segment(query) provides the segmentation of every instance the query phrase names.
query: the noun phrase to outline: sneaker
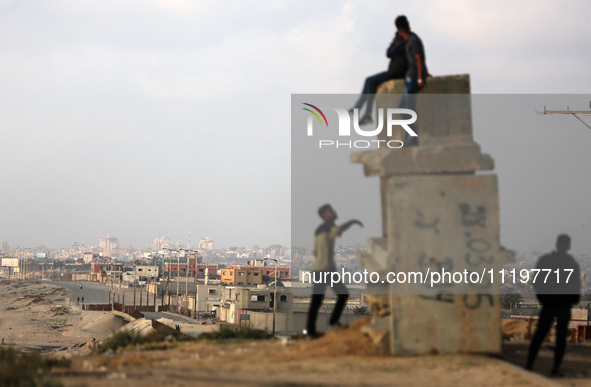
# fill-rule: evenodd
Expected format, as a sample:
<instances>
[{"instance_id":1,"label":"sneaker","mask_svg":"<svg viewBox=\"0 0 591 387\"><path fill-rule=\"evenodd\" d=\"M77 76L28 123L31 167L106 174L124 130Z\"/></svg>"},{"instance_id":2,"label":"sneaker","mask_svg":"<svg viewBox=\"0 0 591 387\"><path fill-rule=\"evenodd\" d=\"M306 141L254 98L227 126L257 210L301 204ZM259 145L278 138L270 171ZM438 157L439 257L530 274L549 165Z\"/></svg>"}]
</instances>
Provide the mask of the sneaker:
<instances>
[{"instance_id":1,"label":"sneaker","mask_svg":"<svg viewBox=\"0 0 591 387\"><path fill-rule=\"evenodd\" d=\"M359 126L362 126L366 125L374 123L373 122L372 118L369 116L365 116L358 122Z\"/></svg>"},{"instance_id":2,"label":"sneaker","mask_svg":"<svg viewBox=\"0 0 591 387\"><path fill-rule=\"evenodd\" d=\"M307 336L309 340L314 340L320 338L324 336L324 333L320 332L311 332L313 333L308 333Z\"/></svg>"}]
</instances>

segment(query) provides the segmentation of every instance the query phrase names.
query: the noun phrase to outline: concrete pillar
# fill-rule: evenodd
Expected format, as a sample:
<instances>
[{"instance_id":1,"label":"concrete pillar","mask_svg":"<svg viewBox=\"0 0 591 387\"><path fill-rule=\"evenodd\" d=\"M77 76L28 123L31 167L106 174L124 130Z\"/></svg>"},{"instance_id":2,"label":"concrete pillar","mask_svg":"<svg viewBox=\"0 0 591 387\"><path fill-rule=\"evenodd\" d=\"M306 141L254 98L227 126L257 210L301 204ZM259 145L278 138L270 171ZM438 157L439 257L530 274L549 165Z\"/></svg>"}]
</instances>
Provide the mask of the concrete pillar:
<instances>
[{"instance_id":1,"label":"concrete pillar","mask_svg":"<svg viewBox=\"0 0 591 387\"><path fill-rule=\"evenodd\" d=\"M468 75L432 78L417 99L417 119L415 128L420 146L397 149L386 148L352 154L351 161L364 164L365 176L380 176L383 236L369 240L368 251L359 255L362 265L369 271L379 272L384 276L389 272L416 272L427 273L444 269L450 272L477 272L481 276L486 270L486 280L472 287L455 283L436 286L415 284L368 285L375 323L365 328L382 352L396 354L449 353L464 352L499 353L501 349L500 305L498 291L497 274L504 264L514 260L513 254L501 247L497 176L491 173L475 175L475 171L487 171L495 168L491 156L481 154L479 145L473 141L469 81ZM382 85L376 98L376 109L386 115L387 108L397 108L403 81L391 81ZM404 130L400 127L389 137L379 137L385 140L404 140Z\"/></svg>"}]
</instances>

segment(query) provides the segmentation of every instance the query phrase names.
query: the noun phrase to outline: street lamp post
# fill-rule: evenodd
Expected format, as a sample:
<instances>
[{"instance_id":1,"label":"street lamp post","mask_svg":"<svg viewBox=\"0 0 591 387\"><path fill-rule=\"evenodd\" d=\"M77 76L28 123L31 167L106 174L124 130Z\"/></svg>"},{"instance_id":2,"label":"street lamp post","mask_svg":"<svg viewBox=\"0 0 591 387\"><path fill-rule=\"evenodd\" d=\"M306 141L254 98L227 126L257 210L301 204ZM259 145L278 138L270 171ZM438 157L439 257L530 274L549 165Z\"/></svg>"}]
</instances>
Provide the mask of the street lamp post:
<instances>
[{"instance_id":1,"label":"street lamp post","mask_svg":"<svg viewBox=\"0 0 591 387\"><path fill-rule=\"evenodd\" d=\"M276 312L277 300L277 263L278 263L277 259L267 257L263 259L266 260L271 260L275 261L274 282L274 289L273 310L273 321L272 330L273 338L275 335Z\"/></svg>"},{"instance_id":2,"label":"street lamp post","mask_svg":"<svg viewBox=\"0 0 591 387\"><path fill-rule=\"evenodd\" d=\"M136 261L134 257L134 272L133 279L134 295L134 299L133 304L134 310L136 307L136 283L135 285L136 279Z\"/></svg>"},{"instance_id":3,"label":"street lamp post","mask_svg":"<svg viewBox=\"0 0 591 387\"><path fill-rule=\"evenodd\" d=\"M181 249L179 250L185 251L186 267L186 284L185 295L185 299L187 303L187 308L189 308L188 302L189 296L189 289L188 285L190 266L191 253L195 253L195 280L196 282L196 277L197 255L197 250L185 249ZM179 270L179 274L180 276L180 272Z\"/></svg>"},{"instance_id":4,"label":"street lamp post","mask_svg":"<svg viewBox=\"0 0 591 387\"><path fill-rule=\"evenodd\" d=\"M168 306L170 309L171 303L170 282L171 277L172 263L172 256L171 252L175 250L178 254L178 250L174 249L166 248L162 248L165 250L169 251L169 261L167 286L168 298ZM177 290L177 298L178 296L178 288ZM177 283L178 285L178 280Z\"/></svg>"}]
</instances>

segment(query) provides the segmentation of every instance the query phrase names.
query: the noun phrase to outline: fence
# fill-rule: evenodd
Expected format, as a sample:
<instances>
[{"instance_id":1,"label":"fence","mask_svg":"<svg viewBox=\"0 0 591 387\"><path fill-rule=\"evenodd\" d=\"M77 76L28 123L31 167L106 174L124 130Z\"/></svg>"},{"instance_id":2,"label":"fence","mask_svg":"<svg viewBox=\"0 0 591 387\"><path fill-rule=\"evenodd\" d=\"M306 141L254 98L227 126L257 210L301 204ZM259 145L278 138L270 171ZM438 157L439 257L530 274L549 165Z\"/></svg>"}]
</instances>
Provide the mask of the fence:
<instances>
[{"instance_id":1,"label":"fence","mask_svg":"<svg viewBox=\"0 0 591 387\"><path fill-rule=\"evenodd\" d=\"M132 317L136 319L144 318L144 316L139 310L135 309L131 306L125 306L119 303L114 303L114 310L127 314ZM144 310L142 311L146 311L148 310Z\"/></svg>"},{"instance_id":2,"label":"fence","mask_svg":"<svg viewBox=\"0 0 591 387\"><path fill-rule=\"evenodd\" d=\"M139 306L136 305L135 310L142 312L155 312L155 306L149 306L145 305Z\"/></svg>"},{"instance_id":3,"label":"fence","mask_svg":"<svg viewBox=\"0 0 591 387\"><path fill-rule=\"evenodd\" d=\"M166 305L162 306L159 306L158 309L159 312L169 312L178 314L189 317L189 318L193 318L193 311L190 309L184 307L180 307L173 305Z\"/></svg>"},{"instance_id":4,"label":"fence","mask_svg":"<svg viewBox=\"0 0 591 387\"><path fill-rule=\"evenodd\" d=\"M113 307L109 304L82 304L82 310L93 311L111 311Z\"/></svg>"},{"instance_id":5,"label":"fence","mask_svg":"<svg viewBox=\"0 0 591 387\"><path fill-rule=\"evenodd\" d=\"M144 318L144 314L134 309L133 307L129 306L125 306L123 312L123 313L127 314L132 317L136 319L139 319Z\"/></svg>"}]
</instances>

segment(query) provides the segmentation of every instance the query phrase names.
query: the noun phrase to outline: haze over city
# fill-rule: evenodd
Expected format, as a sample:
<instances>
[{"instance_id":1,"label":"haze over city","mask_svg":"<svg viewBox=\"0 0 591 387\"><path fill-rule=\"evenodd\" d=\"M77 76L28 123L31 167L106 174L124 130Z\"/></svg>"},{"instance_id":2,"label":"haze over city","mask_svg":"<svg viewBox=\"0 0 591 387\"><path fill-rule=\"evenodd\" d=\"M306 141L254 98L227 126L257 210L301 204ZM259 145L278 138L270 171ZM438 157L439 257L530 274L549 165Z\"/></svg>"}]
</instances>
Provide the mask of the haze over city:
<instances>
[{"instance_id":1,"label":"haze over city","mask_svg":"<svg viewBox=\"0 0 591 387\"><path fill-rule=\"evenodd\" d=\"M24 2L0 0L0 144L0 238L13 246L68 246L74 243L96 245L99 237L116 236L123 246L145 247L160 235L186 243L189 232L195 241L209 235L219 247L280 244L290 246L291 177L290 96L296 93L359 93L364 77L386 69L385 51L394 34L393 19L398 14L407 14L412 28L423 38L429 70L433 75L470 74L473 94L572 94L571 109L589 109L591 53L586 49L591 30L588 20L591 4L583 1L501 2L455 1L335 3L299 2L85 1ZM571 116L540 116L540 127L525 127L509 122L494 128L479 126L475 110L474 139L495 159L500 189L501 241L506 247L522 251L550 250L558 233L567 231L573 238L573 253L588 253L591 248L591 225L589 130ZM379 223L354 232L344 243L363 242L379 230ZM340 218L363 217L342 207ZM539 105L527 107L532 115L543 108L542 98ZM359 164L353 168L362 179ZM567 106L546 106L564 110Z\"/></svg>"}]
</instances>

